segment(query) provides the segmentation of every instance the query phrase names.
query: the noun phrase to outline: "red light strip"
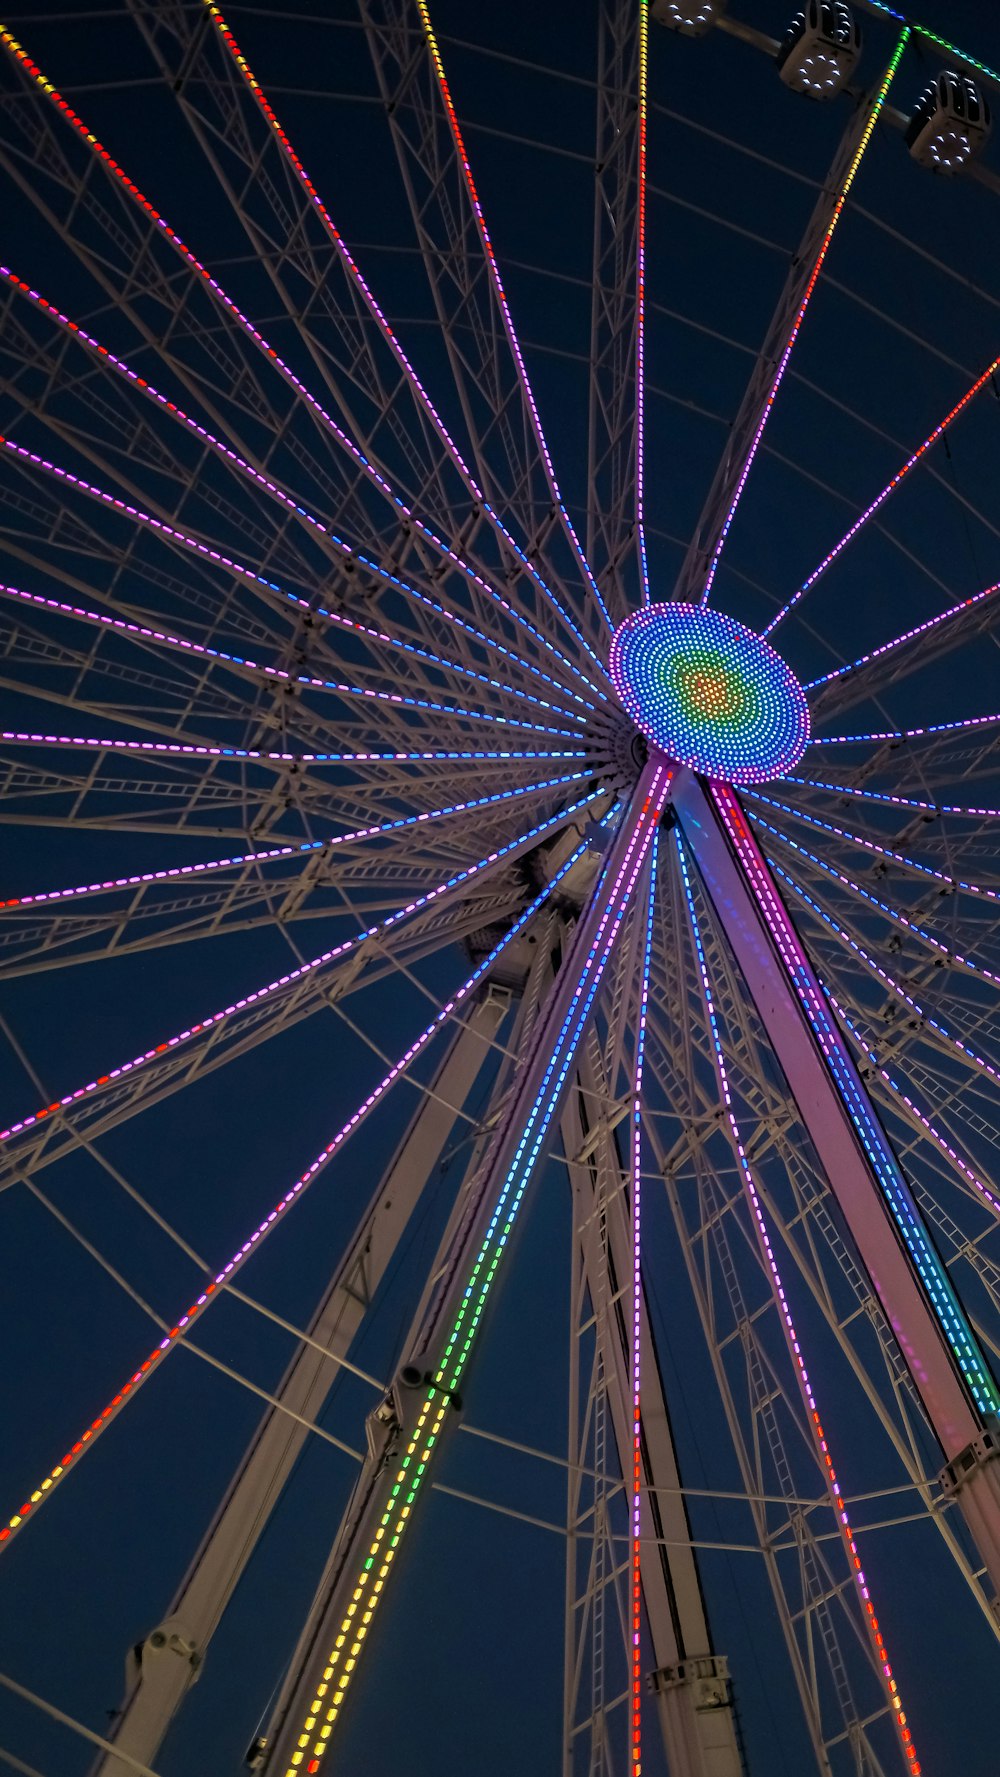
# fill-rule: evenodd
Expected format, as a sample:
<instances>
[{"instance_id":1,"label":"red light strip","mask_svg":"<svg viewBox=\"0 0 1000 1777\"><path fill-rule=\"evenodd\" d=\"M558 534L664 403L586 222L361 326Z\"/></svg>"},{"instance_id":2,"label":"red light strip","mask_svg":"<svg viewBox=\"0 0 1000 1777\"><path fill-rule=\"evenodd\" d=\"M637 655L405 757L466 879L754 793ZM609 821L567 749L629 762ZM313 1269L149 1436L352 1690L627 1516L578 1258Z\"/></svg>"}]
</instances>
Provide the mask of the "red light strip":
<instances>
[{"instance_id":1,"label":"red light strip","mask_svg":"<svg viewBox=\"0 0 1000 1777\"><path fill-rule=\"evenodd\" d=\"M892 81L911 33L911 27L907 24L901 33L869 114L865 128L848 170L785 347L780 360L746 459L710 565L701 602L707 602L727 537L781 383L834 234L863 155L869 143Z\"/></svg>"}]
</instances>

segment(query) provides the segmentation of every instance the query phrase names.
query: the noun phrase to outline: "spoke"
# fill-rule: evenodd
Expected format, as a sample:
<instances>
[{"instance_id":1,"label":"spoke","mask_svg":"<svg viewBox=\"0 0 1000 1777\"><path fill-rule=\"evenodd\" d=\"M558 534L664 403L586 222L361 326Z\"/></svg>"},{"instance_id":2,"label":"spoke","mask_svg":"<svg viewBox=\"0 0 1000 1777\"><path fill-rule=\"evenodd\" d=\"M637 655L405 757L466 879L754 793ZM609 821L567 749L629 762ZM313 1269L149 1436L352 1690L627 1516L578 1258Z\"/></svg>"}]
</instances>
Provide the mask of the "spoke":
<instances>
[{"instance_id":1,"label":"spoke","mask_svg":"<svg viewBox=\"0 0 1000 1777\"><path fill-rule=\"evenodd\" d=\"M945 432L984 386L991 381L1000 364L999 355L976 380L951 410L912 454L884 488L854 522L850 528L793 595L760 632L765 636L769 635L817 582L869 520L885 503L924 455ZM843 666L834 674L825 675L826 680L853 668ZM872 654L853 664L859 665L876 655ZM896 646L898 642L885 645ZM812 682L822 683L825 679Z\"/></svg>"},{"instance_id":2,"label":"spoke","mask_svg":"<svg viewBox=\"0 0 1000 1777\"><path fill-rule=\"evenodd\" d=\"M543 759L587 759L587 749L539 750L469 750L379 751L295 753L196 743L179 743L144 739L122 740L111 738L68 736L13 730L0 732L0 741L12 745L50 746L72 749L119 751L141 754L248 760L264 764L341 763L359 761L419 762L439 760L464 761Z\"/></svg>"},{"instance_id":3,"label":"spoke","mask_svg":"<svg viewBox=\"0 0 1000 1777\"><path fill-rule=\"evenodd\" d=\"M499 957L552 895L558 884L588 848L584 845L577 848L469 977L371 1091L354 1113L220 1270L149 1355L128 1378L96 1420L82 1434L0 1530L0 1550L52 1492L81 1454L89 1449L156 1368L160 1368L160 1360L184 1338L214 1299L226 1292L238 1272L336 1154L362 1124L398 1079L405 1077L413 1063L445 1023L452 1019Z\"/></svg>"},{"instance_id":4,"label":"spoke","mask_svg":"<svg viewBox=\"0 0 1000 1777\"><path fill-rule=\"evenodd\" d=\"M967 818L1000 818L1000 809L932 803L928 801L860 788L808 779L789 778L783 781L830 792L839 796L845 796L905 808L924 811L939 815L945 814Z\"/></svg>"},{"instance_id":5,"label":"spoke","mask_svg":"<svg viewBox=\"0 0 1000 1777\"><path fill-rule=\"evenodd\" d=\"M286 974L226 1006L100 1077L78 1088L0 1132L0 1140L7 1140L35 1126L42 1119L57 1116L62 1110L173 1049L210 1030L243 1008L254 1005L341 957L384 936L413 915L493 867L503 859L525 850L548 833L568 823L581 809L591 806L601 793L597 790L502 846L394 912L388 918L308 960Z\"/></svg>"},{"instance_id":6,"label":"spoke","mask_svg":"<svg viewBox=\"0 0 1000 1777\"><path fill-rule=\"evenodd\" d=\"M734 473L738 467L738 478L717 536L712 542L706 578L700 597L703 604L709 598L720 558L749 474L795 345L810 301L817 284L836 228L845 207L848 195L884 104L892 81L912 32L905 24L875 96L867 107L860 136L852 154L824 233L818 253L796 311L790 332L781 352L774 375L767 390L754 433L741 463L726 464L727 471Z\"/></svg>"},{"instance_id":7,"label":"spoke","mask_svg":"<svg viewBox=\"0 0 1000 1777\"><path fill-rule=\"evenodd\" d=\"M898 742L960 730L979 728L1000 721L1000 712L986 715L909 729L879 731L849 735L813 737L809 744L809 748L860 743Z\"/></svg>"},{"instance_id":8,"label":"spoke","mask_svg":"<svg viewBox=\"0 0 1000 1777\"><path fill-rule=\"evenodd\" d=\"M1000 589L1000 583L995 583L950 607L936 616L904 632L853 661L816 678L803 686L806 691L856 673L862 668L881 659L920 637L932 637L941 625L986 601L991 600ZM926 651L911 664L917 666L926 655ZM961 635L955 634L953 641L962 640Z\"/></svg>"},{"instance_id":9,"label":"spoke","mask_svg":"<svg viewBox=\"0 0 1000 1777\"><path fill-rule=\"evenodd\" d=\"M801 1393L821 1470L824 1474L850 1570L853 1574L876 1668L880 1675L899 1739L913 1777L918 1777L921 1769L871 1595L870 1584L864 1572L818 1408L814 1385L805 1366L802 1349L778 1266L770 1229L734 1109L725 1057L682 838L676 830L676 843L697 959L703 1003L711 1034L715 1072L730 1134L730 1142L753 1217L756 1233Z\"/></svg>"},{"instance_id":10,"label":"spoke","mask_svg":"<svg viewBox=\"0 0 1000 1777\"><path fill-rule=\"evenodd\" d=\"M635 1777L639 1777L641 1766L642 1720L641 1715L642 1683L642 1505L645 1488L641 1388L641 1350L645 1303L641 1255L641 1217L643 1072L655 919L658 857L658 833L654 833L651 845L644 942L641 957L641 980L635 1029L632 1092L631 1195L632 1227L632 1296L631 1359L632 1404L631 1539L630 1555L631 1577L630 1627L631 1631L630 1766Z\"/></svg>"},{"instance_id":11,"label":"spoke","mask_svg":"<svg viewBox=\"0 0 1000 1777\"><path fill-rule=\"evenodd\" d=\"M953 890L958 890L990 900L1000 900L1000 889L970 882L922 863L902 853L807 812L750 789L744 793L753 801L780 811L814 828L818 828L846 841L850 844L901 865L905 868L943 883Z\"/></svg>"}]
</instances>

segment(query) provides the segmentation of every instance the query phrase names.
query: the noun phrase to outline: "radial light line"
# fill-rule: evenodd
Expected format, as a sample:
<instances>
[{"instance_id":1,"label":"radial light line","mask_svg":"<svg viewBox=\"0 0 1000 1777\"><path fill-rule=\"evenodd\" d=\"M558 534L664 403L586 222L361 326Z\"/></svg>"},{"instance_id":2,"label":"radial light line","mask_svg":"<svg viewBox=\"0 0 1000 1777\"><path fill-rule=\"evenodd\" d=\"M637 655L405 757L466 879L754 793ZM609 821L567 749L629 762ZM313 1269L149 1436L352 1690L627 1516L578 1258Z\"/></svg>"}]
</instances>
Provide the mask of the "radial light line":
<instances>
[{"instance_id":1,"label":"radial light line","mask_svg":"<svg viewBox=\"0 0 1000 1777\"><path fill-rule=\"evenodd\" d=\"M868 970L886 986L890 992L913 1010L919 1019L970 1062L1000 1085L1000 1070L957 1037L941 1022L930 1014L844 927L787 872L772 861L771 868L799 900L804 904L833 932L843 945L851 950ZM829 985L821 983L831 999Z\"/></svg>"},{"instance_id":2,"label":"radial light line","mask_svg":"<svg viewBox=\"0 0 1000 1777\"><path fill-rule=\"evenodd\" d=\"M193 536L97 486L6 436L0 435L0 447L103 505L240 577L288 599L289 595L279 584ZM330 682L326 684L303 676L302 682L338 691L346 695L396 702L404 702L469 719L496 722L546 733L561 734L565 732L543 724L404 697L394 693ZM393 575L382 570L328 533L332 542L364 567L407 593L411 590ZM221 660L252 667L256 664L219 650L207 650ZM274 673L275 669L256 667L257 671Z\"/></svg>"},{"instance_id":3,"label":"radial light line","mask_svg":"<svg viewBox=\"0 0 1000 1777\"><path fill-rule=\"evenodd\" d=\"M638 192L636 281L636 516L638 549L643 602L648 604L651 598L645 528L645 352L648 105L648 52L649 0L638 0Z\"/></svg>"},{"instance_id":4,"label":"radial light line","mask_svg":"<svg viewBox=\"0 0 1000 1777\"><path fill-rule=\"evenodd\" d=\"M322 1688L311 1704L297 1743L308 1755L293 1754L293 1762L274 1777L301 1777L301 1771L317 1771L342 1707L401 1540L464 1372L495 1276L508 1243L520 1204L536 1167L593 1006L594 1000L661 816L674 770L665 760L656 770L614 881L607 870L597 891L604 899L604 910L536 1099L529 1111L439 1364L418 1413L414 1430L399 1454L393 1486L323 1672Z\"/></svg>"},{"instance_id":5,"label":"radial light line","mask_svg":"<svg viewBox=\"0 0 1000 1777\"><path fill-rule=\"evenodd\" d=\"M486 498L465 461L337 229L289 139L214 0L202 0L212 22L313 209L333 243L341 263L363 301L447 453L482 512L537 585L547 602L583 647L591 660L603 674L606 668L566 610L552 592ZM558 500L558 491L552 481L553 497Z\"/></svg>"},{"instance_id":6,"label":"radial light line","mask_svg":"<svg viewBox=\"0 0 1000 1777\"><path fill-rule=\"evenodd\" d=\"M803 689L807 691L856 671L867 664L878 659L919 636L929 632L948 619L994 596L1000 589L998 582L961 601L935 616L893 638L853 661L843 665L803 685Z\"/></svg>"},{"instance_id":7,"label":"radial light line","mask_svg":"<svg viewBox=\"0 0 1000 1777\"><path fill-rule=\"evenodd\" d=\"M169 649L227 665L267 678L342 695L431 711L474 721L483 721L567 738L576 736L576 730L553 728L547 724L487 711L457 706L427 698L293 672L253 660L230 651L111 616L107 616L22 591L16 587L0 584L0 595L55 610L65 616L109 628ZM587 718L583 713L558 711L569 721L585 725Z\"/></svg>"},{"instance_id":8,"label":"radial light line","mask_svg":"<svg viewBox=\"0 0 1000 1777\"><path fill-rule=\"evenodd\" d=\"M1000 809L930 803L922 800L817 780L788 777L785 782L826 791L843 796L848 796L904 808L927 811L937 815L949 815L966 818L1000 818Z\"/></svg>"},{"instance_id":9,"label":"radial light line","mask_svg":"<svg viewBox=\"0 0 1000 1777\"><path fill-rule=\"evenodd\" d=\"M865 1039L857 1024L826 985L823 990L844 1024L883 1080L902 1101L923 1126L927 1133L946 1156L964 1176L995 1216L1000 1217L1000 1200L979 1176L971 1165L961 1157L946 1137L934 1124L909 1093L881 1064L876 1049Z\"/></svg>"},{"instance_id":10,"label":"radial light line","mask_svg":"<svg viewBox=\"0 0 1000 1777\"><path fill-rule=\"evenodd\" d=\"M840 540L823 559L812 573L760 633L768 636L816 583L868 521L883 505L923 456L946 431L1000 367L1000 356L997 356L901 467L885 487L859 516ZM840 672L851 669L841 667Z\"/></svg>"},{"instance_id":11,"label":"radial light line","mask_svg":"<svg viewBox=\"0 0 1000 1777\"><path fill-rule=\"evenodd\" d=\"M514 922L505 935L386 1074L327 1145L203 1290L97 1417L0 1530L0 1551L49 1495L83 1451L90 1448L127 1401L133 1397L166 1353L173 1349L216 1297L224 1293L251 1253L256 1251L271 1231L385 1095L394 1082L405 1075L416 1058L486 976L500 954L517 937L588 848L585 842L579 846Z\"/></svg>"},{"instance_id":12,"label":"radial light line","mask_svg":"<svg viewBox=\"0 0 1000 1777\"><path fill-rule=\"evenodd\" d=\"M149 884L181 879L253 864L260 864L332 850L337 847L396 832L454 815L474 812L486 807L540 793L581 780L590 775L589 770L581 770L563 776L501 791L477 798L320 839L299 842L197 863L137 873L77 886L0 899L0 914L7 910L69 900Z\"/></svg>"},{"instance_id":13,"label":"radial light line","mask_svg":"<svg viewBox=\"0 0 1000 1777\"><path fill-rule=\"evenodd\" d=\"M427 0L417 0L417 6L449 125L486 259L488 272L501 312L505 332L515 364L517 376L528 411L531 428L542 459L546 480L577 563L592 592L610 633L615 627L561 495L516 331L452 97L439 45L432 24ZM572 625L589 654L593 654L581 632ZM645 14L645 0L640 0L640 13Z\"/></svg>"},{"instance_id":14,"label":"radial light line","mask_svg":"<svg viewBox=\"0 0 1000 1777\"><path fill-rule=\"evenodd\" d=\"M972 960L943 942L903 913L878 897L827 862L809 851L790 836L755 812L751 812L750 817L755 827L772 835L821 871L879 910L894 923L912 933L951 963L974 975L1000 986L1000 974L995 973L981 963ZM778 868L769 856L767 862L774 868Z\"/></svg>"},{"instance_id":15,"label":"radial light line","mask_svg":"<svg viewBox=\"0 0 1000 1777\"><path fill-rule=\"evenodd\" d=\"M817 1460L825 1480L851 1572L859 1594L868 1635L911 1777L919 1777L922 1769L916 1751L849 1519L827 1438L820 1417L813 1384L803 1358L802 1349L778 1266L769 1227L735 1113L707 963L680 829L676 829L676 842L705 1008L710 1027L715 1072L730 1131L730 1138L754 1221L756 1234L805 1406Z\"/></svg>"},{"instance_id":16,"label":"radial light line","mask_svg":"<svg viewBox=\"0 0 1000 1777\"><path fill-rule=\"evenodd\" d=\"M992 713L981 716L909 729L893 731L880 731L847 735L812 737L809 743L810 748L854 743L895 742L988 725L1000 721L1000 713Z\"/></svg>"},{"instance_id":17,"label":"radial light line","mask_svg":"<svg viewBox=\"0 0 1000 1777\"><path fill-rule=\"evenodd\" d=\"M874 1185L909 1256L929 1309L934 1315L977 1409L983 1414L1000 1411L1000 1394L966 1315L920 1217L908 1183L876 1117L847 1048L828 1009L805 950L779 896L736 797L728 786L714 782L709 788L747 885L773 938L776 964L780 966L816 1039L829 1078L841 1100L865 1152Z\"/></svg>"},{"instance_id":18,"label":"radial light line","mask_svg":"<svg viewBox=\"0 0 1000 1777\"><path fill-rule=\"evenodd\" d=\"M659 831L652 839L638 1017L636 1026L633 1083L631 1177L632 1241L632 1338L631 1365L633 1436L631 1489L631 1582L630 1625L632 1641L630 1667L630 1701L631 1767L634 1777L641 1773L642 1735L642 1696L643 1682L641 1644L642 1621L642 1503L645 1486L642 1446L641 1395L641 1339L644 1303L643 1298L641 1242L642 1121L643 1081L657 879Z\"/></svg>"},{"instance_id":19,"label":"radial light line","mask_svg":"<svg viewBox=\"0 0 1000 1777\"><path fill-rule=\"evenodd\" d=\"M229 662L275 677L330 690L347 690L335 682L306 675L291 674L273 666L261 666L240 656L135 622L0 583L0 596L88 624L113 629L135 639ZM545 698L517 688L461 663L438 655L416 643L392 636L361 622L286 593L291 602L342 627L454 673L578 723L585 723L589 716L581 711L567 710ZM568 688L556 687L592 713L596 707ZM488 646L497 647L473 629L472 633ZM555 685L548 675L539 675ZM501 646L499 652L509 652Z\"/></svg>"},{"instance_id":20,"label":"radial light line","mask_svg":"<svg viewBox=\"0 0 1000 1777\"><path fill-rule=\"evenodd\" d=\"M1000 86L1000 74L983 61L979 60L930 29L913 21L907 21L904 14L883 0L867 0L868 5L899 22L909 22L913 31L946 52L982 72Z\"/></svg>"},{"instance_id":21,"label":"radial light line","mask_svg":"<svg viewBox=\"0 0 1000 1777\"><path fill-rule=\"evenodd\" d=\"M158 741L150 738L124 739L59 735L28 731L0 731L0 742L13 745L49 745L68 749L101 750L176 757L230 758L266 763L310 764L387 761L391 762L550 759L584 759L588 757L587 749L533 750L431 750L412 752L377 751L292 753L207 744Z\"/></svg>"},{"instance_id":22,"label":"radial light line","mask_svg":"<svg viewBox=\"0 0 1000 1777\"><path fill-rule=\"evenodd\" d=\"M720 558L738 505L810 301L818 281L833 235L844 209L849 192L883 106L891 83L911 34L911 28L906 24L901 33L870 110L865 127L842 186L789 336L778 364L764 407L748 452L710 564L701 603L708 601Z\"/></svg>"},{"instance_id":23,"label":"radial light line","mask_svg":"<svg viewBox=\"0 0 1000 1777\"><path fill-rule=\"evenodd\" d=\"M760 803L782 812L810 826L830 833L852 845L870 852L922 875L931 877L955 889L990 900L1000 900L1000 891L969 882L924 864L904 854L798 808L747 788L746 794L756 803Z\"/></svg>"},{"instance_id":24,"label":"radial light line","mask_svg":"<svg viewBox=\"0 0 1000 1777\"><path fill-rule=\"evenodd\" d=\"M492 867L496 863L571 820L573 816L606 792L594 791L517 837L413 900L384 919L219 1010L96 1079L76 1089L0 1133L0 1142L17 1135L70 1105L214 1027L233 1014L255 1004L331 962L357 949L365 942L380 938L406 919Z\"/></svg>"},{"instance_id":25,"label":"radial light line","mask_svg":"<svg viewBox=\"0 0 1000 1777\"><path fill-rule=\"evenodd\" d=\"M290 385L345 448L369 480L435 549L527 630L544 647L600 697L607 697L586 673L510 605L503 595L477 574L394 492L387 481L336 423L243 312L143 194L9 31L0 25L0 45L8 51L122 187L190 267L204 287L213 295L286 383ZM505 538L541 591L547 592L536 570L505 531ZM495 514L488 512L492 523L502 531Z\"/></svg>"}]
</instances>

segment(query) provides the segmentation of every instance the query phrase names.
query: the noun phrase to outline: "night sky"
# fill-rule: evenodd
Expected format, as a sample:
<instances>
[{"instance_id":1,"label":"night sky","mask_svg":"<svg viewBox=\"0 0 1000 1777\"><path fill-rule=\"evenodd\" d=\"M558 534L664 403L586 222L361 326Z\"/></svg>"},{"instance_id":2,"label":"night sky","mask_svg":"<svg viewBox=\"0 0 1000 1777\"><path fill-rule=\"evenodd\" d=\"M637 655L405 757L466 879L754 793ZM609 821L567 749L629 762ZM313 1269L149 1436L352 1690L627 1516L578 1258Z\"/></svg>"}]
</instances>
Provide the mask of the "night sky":
<instances>
[{"instance_id":1,"label":"night sky","mask_svg":"<svg viewBox=\"0 0 1000 1777\"><path fill-rule=\"evenodd\" d=\"M719 574L717 603L760 628L1000 348L1000 195L980 183L936 180L909 163L898 131L882 126L864 163ZM846 120L845 103L818 107L785 91L765 57L726 35L692 43L651 27L647 507L653 593L667 598L793 253ZM0 1668L100 1733L120 1698L124 1655L163 1611L260 1413L253 1395L181 1348L3 1559ZM564 1550L561 1535L436 1493L427 1497L344 1723L336 1769L372 1777L559 1770ZM577 520L584 505L592 211L593 7L437 0L432 12L562 488ZM213 1265L230 1253L327 1140L470 966L457 945L347 1002L347 1017L323 1011L101 1138L99 1153ZM226 12L333 216L447 417L456 409L367 52L348 0L233 7ZM10 1508L151 1346L152 1321L21 1186L0 1195L7 1360L2 1369L0 1476ZM287 938L264 923L251 931L6 981L0 1009L0 1108L4 1123L290 966ZM994 389L962 420L938 466L951 488L917 474L781 637L795 671L808 679L1000 577L996 498L1000 413ZM221 268L263 327L275 302L122 6L57 7L37 1L5 21L206 263ZM235 1777L281 1676L356 1470L350 1458L316 1439L308 1445L158 1763L162 1777ZM906 1525L865 1541L928 1777L995 1777L995 1643L922 1533ZM562 1456L570 1262L565 1177L557 1156L540 1178L468 1383L468 1423ZM713 1631L733 1670L751 1777L803 1777L809 1756L756 1554L728 1552L749 1522L708 1499L694 1506ZM407 1083L385 1117L371 1121L245 1273L244 1287L297 1326L305 1322L416 1101ZM203 1276L90 1154L77 1152L43 1174L44 1190L159 1314L173 1317ZM684 1475L695 1488L728 1488L732 1470L679 1260L662 1209L652 1207L645 1260ZM172 835L13 824L1 827L5 891L12 894L177 862ZM447 1156L351 1356L365 1370L388 1379L468 1151L465 1138ZM558 1527L566 1505L563 1469L456 1435L439 1466L441 1480ZM12 190L1 255L71 315L92 298L68 254ZM203 1323L203 1346L267 1390L281 1378L292 1344L274 1325L227 1299ZM996 706L1000 675L993 643L970 674L949 662L900 689L892 717L942 720ZM91 1756L79 1738L0 1694L0 1744L49 1777L82 1777ZM980 0L922 0L920 19L1000 67L1000 17ZM853 1445L852 1405L843 1377L832 1373L827 1408L850 1491L890 1485L883 1456ZM321 1423L358 1449L372 1390L342 1374ZM926 47L904 60L892 96L904 110L940 64ZM780 37L792 0L733 0L739 16ZM865 15L864 79L889 61L894 25ZM2 677L11 726L60 718ZM219 853L209 835L185 842L185 862ZM3 577L46 590L10 552ZM327 928L321 920L293 938L313 953ZM108 312L103 336L127 351Z\"/></svg>"}]
</instances>

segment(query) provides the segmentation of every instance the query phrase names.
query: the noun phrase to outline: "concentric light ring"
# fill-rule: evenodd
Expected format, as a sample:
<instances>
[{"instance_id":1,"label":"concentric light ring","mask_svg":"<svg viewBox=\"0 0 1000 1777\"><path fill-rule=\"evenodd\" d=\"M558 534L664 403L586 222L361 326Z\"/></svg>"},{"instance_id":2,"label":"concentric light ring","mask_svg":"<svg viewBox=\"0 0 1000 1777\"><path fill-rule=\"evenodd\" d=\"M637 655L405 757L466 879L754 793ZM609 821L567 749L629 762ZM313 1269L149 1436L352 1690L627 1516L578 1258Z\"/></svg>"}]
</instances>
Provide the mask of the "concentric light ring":
<instances>
[{"instance_id":1,"label":"concentric light ring","mask_svg":"<svg viewBox=\"0 0 1000 1777\"><path fill-rule=\"evenodd\" d=\"M611 644L610 673L622 704L641 732L667 756L705 775L737 785L763 783L783 774L800 761L810 738L809 712L804 692L787 665L769 644L744 625L712 608L679 603L659 603L634 612L617 630Z\"/></svg>"}]
</instances>

